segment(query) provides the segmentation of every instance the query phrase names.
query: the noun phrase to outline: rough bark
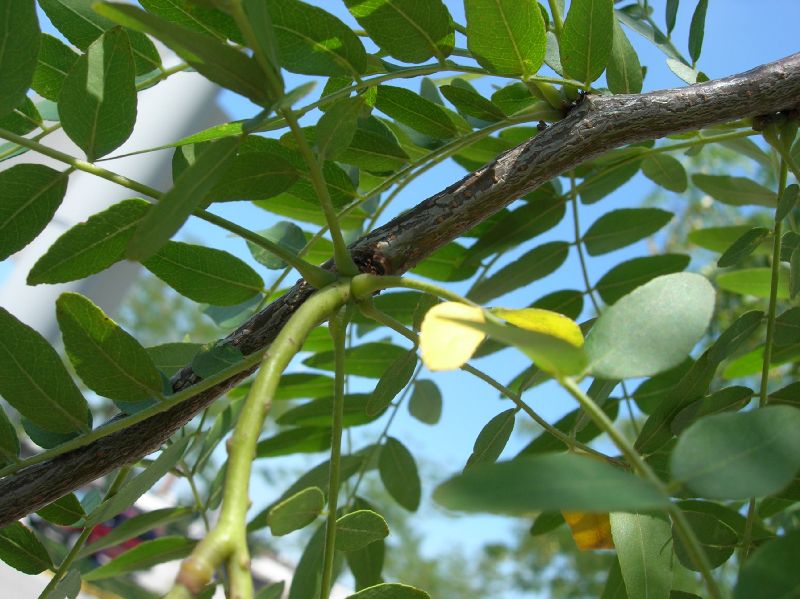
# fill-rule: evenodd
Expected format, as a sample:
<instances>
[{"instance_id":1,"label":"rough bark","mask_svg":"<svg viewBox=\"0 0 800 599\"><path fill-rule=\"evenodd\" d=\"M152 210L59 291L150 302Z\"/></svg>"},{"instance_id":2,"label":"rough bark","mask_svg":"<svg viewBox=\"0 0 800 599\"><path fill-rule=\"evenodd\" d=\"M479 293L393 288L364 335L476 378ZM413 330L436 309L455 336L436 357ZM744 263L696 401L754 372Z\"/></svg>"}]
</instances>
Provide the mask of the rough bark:
<instances>
[{"instance_id":1,"label":"rough bark","mask_svg":"<svg viewBox=\"0 0 800 599\"><path fill-rule=\"evenodd\" d=\"M587 96L561 121L381 227L369 233L350 247L361 270L378 274L400 274L524 194L576 166L620 146L739 119L748 118L800 107L800 53L738 75L691 86L637 95ZM4 526L71 491L152 452L203 408L250 373L243 373L163 413L73 451L25 469L0 481L0 526ZM292 289L224 339L247 355L269 345L296 309L314 291L301 280ZM186 388L200 380L187 366L172 380L175 391Z\"/></svg>"}]
</instances>

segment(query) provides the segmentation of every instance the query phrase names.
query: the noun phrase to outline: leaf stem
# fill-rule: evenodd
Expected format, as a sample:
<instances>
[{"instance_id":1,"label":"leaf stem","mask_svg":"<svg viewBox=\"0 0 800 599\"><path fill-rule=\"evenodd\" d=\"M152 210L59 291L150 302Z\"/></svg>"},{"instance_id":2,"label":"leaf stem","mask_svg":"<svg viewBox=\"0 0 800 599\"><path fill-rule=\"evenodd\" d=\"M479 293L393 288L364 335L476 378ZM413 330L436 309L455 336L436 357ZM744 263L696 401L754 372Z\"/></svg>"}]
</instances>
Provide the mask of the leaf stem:
<instances>
[{"instance_id":1,"label":"leaf stem","mask_svg":"<svg viewBox=\"0 0 800 599\"><path fill-rule=\"evenodd\" d=\"M39 595L40 599L47 597L63 577L78 555L94 529L96 525L84 527L79 536L62 562L46 586ZM124 482L131 470L131 466L123 466L118 472L105 494L102 501L104 501L116 494Z\"/></svg>"},{"instance_id":2,"label":"leaf stem","mask_svg":"<svg viewBox=\"0 0 800 599\"><path fill-rule=\"evenodd\" d=\"M344 275L351 276L357 274L358 270L345 243L337 215L332 202L320 163L314 155L299 124L293 111L287 108L280 111L287 123L294 137L300 153L303 157L308 167L312 184L322 207L334 247L334 261L338 272Z\"/></svg>"},{"instance_id":3,"label":"leaf stem","mask_svg":"<svg viewBox=\"0 0 800 599\"><path fill-rule=\"evenodd\" d=\"M780 269L781 232L782 224L776 217L773 230L773 251L772 256L770 290L761 376L758 407L763 408L768 403L768 387L774 337L778 285ZM741 547L739 553L739 567L741 568L748 558L752 543L752 534L753 526L756 515L756 499L752 497L749 501ZM788 165L785 160L781 160L779 170L778 193L777 205L779 205L786 188L788 172Z\"/></svg>"},{"instance_id":4,"label":"leaf stem","mask_svg":"<svg viewBox=\"0 0 800 599\"><path fill-rule=\"evenodd\" d=\"M522 410L547 433L564 443L566 447L573 450L577 449L594 455L616 466L620 466L621 462L575 440L550 424L522 400L520 394L514 392L486 373L468 364L464 364L459 368L485 382L509 399L516 405L518 410ZM359 307L364 315L396 331L417 345L419 341L418 335L387 314L377 309L371 301L364 301L359 303Z\"/></svg>"},{"instance_id":5,"label":"leaf stem","mask_svg":"<svg viewBox=\"0 0 800 599\"><path fill-rule=\"evenodd\" d=\"M173 599L187 596L187 592L196 595L211 579L216 568L227 560L232 595L246 599L252 597L253 590L246 536L246 516L250 503L248 491L252 464L259 435L283 371L302 345L309 332L332 314L349 299L349 281L342 281L322 289L309 298L292 316L265 353L261 367L249 391L230 442L221 514L216 525L183 562L174 587L167 597Z\"/></svg>"},{"instance_id":6,"label":"leaf stem","mask_svg":"<svg viewBox=\"0 0 800 599\"><path fill-rule=\"evenodd\" d=\"M557 0L548 0L554 27L554 32L557 38L560 39L562 34L563 26L563 18L560 11Z\"/></svg>"},{"instance_id":7,"label":"leaf stem","mask_svg":"<svg viewBox=\"0 0 800 599\"><path fill-rule=\"evenodd\" d=\"M569 377L559 378L559 382L579 403L583 409L602 431L608 435L634 470L641 476L649 481L665 496L669 496L666 486L632 445L614 425L608 417L592 399L586 395L573 378ZM699 541L680 508L671 503L668 511L692 561L698 569L705 580L710 596L714 599L722 599L722 594L713 576L708 558Z\"/></svg>"},{"instance_id":8,"label":"leaf stem","mask_svg":"<svg viewBox=\"0 0 800 599\"><path fill-rule=\"evenodd\" d=\"M345 350L347 327L346 309L340 309L339 313L329 320L329 330L333 340L335 372L332 420L330 461L328 495L328 508L323 559L322 578L320 594L320 599L328 599L333 580L333 567L335 552L336 524L340 483L341 453L345 391Z\"/></svg>"}]
</instances>

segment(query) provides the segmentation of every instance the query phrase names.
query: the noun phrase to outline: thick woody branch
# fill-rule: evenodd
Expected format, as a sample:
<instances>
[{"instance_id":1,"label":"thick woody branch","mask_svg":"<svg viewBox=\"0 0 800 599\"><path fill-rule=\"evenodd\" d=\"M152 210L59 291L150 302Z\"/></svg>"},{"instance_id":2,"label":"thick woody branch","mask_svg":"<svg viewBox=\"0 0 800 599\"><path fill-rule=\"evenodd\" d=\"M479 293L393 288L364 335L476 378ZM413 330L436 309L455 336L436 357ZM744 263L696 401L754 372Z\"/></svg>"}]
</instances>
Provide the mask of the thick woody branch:
<instances>
[{"instance_id":1,"label":"thick woody branch","mask_svg":"<svg viewBox=\"0 0 800 599\"><path fill-rule=\"evenodd\" d=\"M378 274L402 274L443 245L456 238L524 194L588 160L624 145L749 117L800 107L800 53L738 75L693 86L638 95L587 96L566 118L381 227L368 234L351 246L352 255L361 270ZM201 410L248 374L244 373L157 416L48 461L27 468L0 481L0 527L34 511L65 494L158 449L163 442ZM288 292L224 339L247 355L272 342L293 312L304 302L313 290L302 280ZM200 380L187 366L172 380L175 391L186 388Z\"/></svg>"}]
</instances>

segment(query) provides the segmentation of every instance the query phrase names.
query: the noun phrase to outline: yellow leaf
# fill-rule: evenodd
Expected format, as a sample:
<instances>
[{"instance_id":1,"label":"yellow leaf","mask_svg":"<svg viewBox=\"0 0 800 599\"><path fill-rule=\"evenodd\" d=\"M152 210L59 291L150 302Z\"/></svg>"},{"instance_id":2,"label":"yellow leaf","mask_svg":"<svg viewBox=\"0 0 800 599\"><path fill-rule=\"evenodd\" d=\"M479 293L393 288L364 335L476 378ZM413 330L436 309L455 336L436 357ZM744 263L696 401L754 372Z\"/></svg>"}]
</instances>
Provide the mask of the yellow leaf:
<instances>
[{"instance_id":1,"label":"yellow leaf","mask_svg":"<svg viewBox=\"0 0 800 599\"><path fill-rule=\"evenodd\" d=\"M570 528L573 539L580 550L605 549L614 549L609 513L572 512L562 511L562 515Z\"/></svg>"},{"instance_id":2,"label":"yellow leaf","mask_svg":"<svg viewBox=\"0 0 800 599\"><path fill-rule=\"evenodd\" d=\"M457 369L468 361L485 337L484 333L453 321L452 319L484 323L484 314L482 309L455 302L444 302L433 307L427 312L420 329L420 349L423 363L432 371Z\"/></svg>"},{"instance_id":3,"label":"yellow leaf","mask_svg":"<svg viewBox=\"0 0 800 599\"><path fill-rule=\"evenodd\" d=\"M518 327L532 331L545 334L562 339L576 347L582 347L584 343L584 338L579 326L571 319L561 314L552 311L534 308L514 309L495 308L490 311L500 318Z\"/></svg>"}]
</instances>

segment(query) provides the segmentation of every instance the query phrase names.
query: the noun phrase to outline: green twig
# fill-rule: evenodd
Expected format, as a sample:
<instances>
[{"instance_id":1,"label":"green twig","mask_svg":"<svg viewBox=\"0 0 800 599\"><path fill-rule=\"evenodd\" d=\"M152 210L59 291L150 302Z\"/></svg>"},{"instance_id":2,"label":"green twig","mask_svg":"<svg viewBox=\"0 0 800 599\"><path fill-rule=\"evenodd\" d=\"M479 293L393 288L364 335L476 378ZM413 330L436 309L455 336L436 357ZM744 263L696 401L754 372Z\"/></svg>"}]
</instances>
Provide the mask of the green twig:
<instances>
[{"instance_id":1,"label":"green twig","mask_svg":"<svg viewBox=\"0 0 800 599\"><path fill-rule=\"evenodd\" d=\"M563 26L563 20L557 0L549 0L549 4L554 27L554 32L557 38L560 39L562 34Z\"/></svg>"},{"instance_id":2,"label":"green twig","mask_svg":"<svg viewBox=\"0 0 800 599\"><path fill-rule=\"evenodd\" d=\"M559 378L559 383L577 400L583 409L599 428L608 435L623 455L630 466L641 476L646 479L664 495L669 496L664 484L634 447L622 434L598 405L580 389L575 380L569 377ZM713 576L709 560L698 539L681 509L673 504L667 509L671 516L680 537L694 565L698 568L706 583L710 596L714 599L722 599L722 594Z\"/></svg>"},{"instance_id":3,"label":"green twig","mask_svg":"<svg viewBox=\"0 0 800 599\"><path fill-rule=\"evenodd\" d=\"M339 314L329 320L329 328L334 347L335 376L332 421L328 496L328 511L326 521L326 528L320 597L324 599L328 599L333 579L333 568L335 552L336 525L340 480L341 453L345 392L344 386L345 380L345 350L347 326L346 309L340 309Z\"/></svg>"},{"instance_id":4,"label":"green twig","mask_svg":"<svg viewBox=\"0 0 800 599\"><path fill-rule=\"evenodd\" d=\"M298 122L295 115L291 109L283 109L281 113L288 125L293 135L299 151L303 157L309 170L310 179L321 205L332 240L334 251L334 261L338 272L343 275L350 276L357 274L358 269L353 261L343 237L339 221L331 199L320 163L314 155Z\"/></svg>"},{"instance_id":5,"label":"green twig","mask_svg":"<svg viewBox=\"0 0 800 599\"><path fill-rule=\"evenodd\" d=\"M48 597L48 596L63 577L78 555L96 526L84 526L79 536L62 562L46 586L39 595L40 599ZM116 494L126 479L131 469L131 466L123 466L118 472L116 476L103 498L103 502Z\"/></svg>"},{"instance_id":6,"label":"green twig","mask_svg":"<svg viewBox=\"0 0 800 599\"><path fill-rule=\"evenodd\" d=\"M246 515L250 504L248 492L252 462L264 419L270 407L282 373L292 358L300 349L309 332L332 314L349 299L349 280L325 288L312 296L295 312L270 346L258 374L252 384L239 417L230 444L221 514L215 527L195 548L190 556L184 560L169 599L181 598L197 594L209 583L217 566L226 561L233 595L246 599L250 599L253 593L246 536Z\"/></svg>"},{"instance_id":7,"label":"green twig","mask_svg":"<svg viewBox=\"0 0 800 599\"><path fill-rule=\"evenodd\" d=\"M781 232L782 224L776 217L773 230L773 246L769 302L768 306L765 342L763 355L759 396L759 408L764 407L768 401L768 387L774 337L778 287L780 270ZM739 568L743 566L748 557L752 543L752 531L756 513L756 500L752 497L749 501L741 547L739 551ZM779 169L778 196L777 203L780 206L780 200L785 192L788 173L788 166L786 161L782 159Z\"/></svg>"}]
</instances>

